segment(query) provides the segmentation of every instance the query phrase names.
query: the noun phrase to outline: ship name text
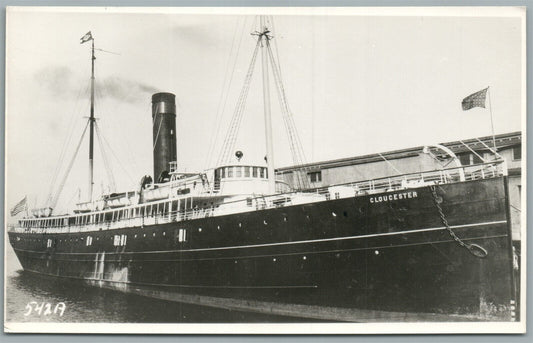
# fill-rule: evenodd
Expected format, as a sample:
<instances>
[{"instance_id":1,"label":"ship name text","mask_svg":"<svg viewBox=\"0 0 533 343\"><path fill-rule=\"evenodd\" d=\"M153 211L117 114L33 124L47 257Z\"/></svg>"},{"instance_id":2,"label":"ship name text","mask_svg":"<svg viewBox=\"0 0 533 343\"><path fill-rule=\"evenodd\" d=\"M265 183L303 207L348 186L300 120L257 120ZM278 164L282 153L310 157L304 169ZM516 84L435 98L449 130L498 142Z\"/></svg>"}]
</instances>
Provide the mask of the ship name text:
<instances>
[{"instance_id":1,"label":"ship name text","mask_svg":"<svg viewBox=\"0 0 533 343\"><path fill-rule=\"evenodd\" d=\"M369 199L370 203L376 203L392 201L401 200L406 199L417 198L418 196L416 191L412 191L408 192L398 193L393 194L383 195L371 197Z\"/></svg>"}]
</instances>

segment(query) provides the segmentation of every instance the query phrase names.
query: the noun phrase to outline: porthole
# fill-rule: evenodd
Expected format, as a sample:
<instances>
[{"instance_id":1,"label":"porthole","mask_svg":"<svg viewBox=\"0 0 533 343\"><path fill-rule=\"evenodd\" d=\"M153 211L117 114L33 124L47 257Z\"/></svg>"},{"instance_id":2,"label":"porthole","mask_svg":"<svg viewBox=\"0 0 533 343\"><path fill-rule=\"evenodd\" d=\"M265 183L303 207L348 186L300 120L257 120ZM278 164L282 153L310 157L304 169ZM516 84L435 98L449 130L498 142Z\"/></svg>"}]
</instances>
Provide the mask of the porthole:
<instances>
[{"instance_id":1,"label":"porthole","mask_svg":"<svg viewBox=\"0 0 533 343\"><path fill-rule=\"evenodd\" d=\"M264 225L268 225L268 224L266 220L264 220L263 223Z\"/></svg>"},{"instance_id":2,"label":"porthole","mask_svg":"<svg viewBox=\"0 0 533 343\"><path fill-rule=\"evenodd\" d=\"M135 233L134 238L137 238L137 234L136 235Z\"/></svg>"},{"instance_id":3,"label":"porthole","mask_svg":"<svg viewBox=\"0 0 533 343\"><path fill-rule=\"evenodd\" d=\"M166 232L163 232L163 236L166 236Z\"/></svg>"},{"instance_id":4,"label":"porthole","mask_svg":"<svg viewBox=\"0 0 533 343\"><path fill-rule=\"evenodd\" d=\"M276 262L277 261L276 258L273 258L273 262Z\"/></svg>"},{"instance_id":5,"label":"porthole","mask_svg":"<svg viewBox=\"0 0 533 343\"><path fill-rule=\"evenodd\" d=\"M220 230L220 226L218 224L217 226L217 230Z\"/></svg>"},{"instance_id":6,"label":"porthole","mask_svg":"<svg viewBox=\"0 0 533 343\"><path fill-rule=\"evenodd\" d=\"M157 236L156 235L156 234L157 233L153 232L153 237Z\"/></svg>"},{"instance_id":7,"label":"porthole","mask_svg":"<svg viewBox=\"0 0 533 343\"><path fill-rule=\"evenodd\" d=\"M333 212L331 213L333 217L336 217L337 216L335 212Z\"/></svg>"},{"instance_id":8,"label":"porthole","mask_svg":"<svg viewBox=\"0 0 533 343\"><path fill-rule=\"evenodd\" d=\"M199 228L198 231L201 232L202 232L202 228Z\"/></svg>"},{"instance_id":9,"label":"porthole","mask_svg":"<svg viewBox=\"0 0 533 343\"><path fill-rule=\"evenodd\" d=\"M289 218L285 217L283 218L284 222L287 222L289 220L287 219Z\"/></svg>"},{"instance_id":10,"label":"porthole","mask_svg":"<svg viewBox=\"0 0 533 343\"><path fill-rule=\"evenodd\" d=\"M242 224L240 223L237 225L240 227L242 227Z\"/></svg>"},{"instance_id":11,"label":"porthole","mask_svg":"<svg viewBox=\"0 0 533 343\"><path fill-rule=\"evenodd\" d=\"M146 234L143 234L143 237L146 237Z\"/></svg>"},{"instance_id":12,"label":"porthole","mask_svg":"<svg viewBox=\"0 0 533 343\"><path fill-rule=\"evenodd\" d=\"M303 256L302 259L305 260L307 259L306 256Z\"/></svg>"}]
</instances>

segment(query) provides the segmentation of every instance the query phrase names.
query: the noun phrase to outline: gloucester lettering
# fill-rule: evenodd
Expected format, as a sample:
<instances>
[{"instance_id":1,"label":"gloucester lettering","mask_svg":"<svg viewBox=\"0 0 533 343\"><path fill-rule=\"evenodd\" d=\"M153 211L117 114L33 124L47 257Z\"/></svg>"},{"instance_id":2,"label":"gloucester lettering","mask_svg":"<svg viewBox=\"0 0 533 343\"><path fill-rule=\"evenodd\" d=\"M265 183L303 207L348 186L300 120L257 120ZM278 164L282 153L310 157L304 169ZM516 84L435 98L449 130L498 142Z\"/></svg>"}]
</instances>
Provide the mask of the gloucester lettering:
<instances>
[{"instance_id":1,"label":"gloucester lettering","mask_svg":"<svg viewBox=\"0 0 533 343\"><path fill-rule=\"evenodd\" d=\"M400 200L415 198L418 196L416 191L411 191L407 192L398 193L390 194L385 194L377 196L370 197L369 199L370 203L377 203L393 201Z\"/></svg>"}]
</instances>

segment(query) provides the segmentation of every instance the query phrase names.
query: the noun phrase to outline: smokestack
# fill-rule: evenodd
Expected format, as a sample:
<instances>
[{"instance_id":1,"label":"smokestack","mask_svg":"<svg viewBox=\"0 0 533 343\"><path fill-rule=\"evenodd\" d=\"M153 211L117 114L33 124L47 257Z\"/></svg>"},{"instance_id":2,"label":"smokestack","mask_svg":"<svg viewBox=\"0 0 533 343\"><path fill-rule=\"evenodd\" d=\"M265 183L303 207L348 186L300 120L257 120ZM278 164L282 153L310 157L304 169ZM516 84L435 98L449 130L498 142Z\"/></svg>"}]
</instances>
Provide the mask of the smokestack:
<instances>
[{"instance_id":1,"label":"smokestack","mask_svg":"<svg viewBox=\"0 0 533 343\"><path fill-rule=\"evenodd\" d=\"M160 178L163 172L169 172L169 163L177 160L176 145L176 114L175 95L171 93L157 93L152 95L152 111L153 137L154 179L155 182L161 182Z\"/></svg>"}]
</instances>

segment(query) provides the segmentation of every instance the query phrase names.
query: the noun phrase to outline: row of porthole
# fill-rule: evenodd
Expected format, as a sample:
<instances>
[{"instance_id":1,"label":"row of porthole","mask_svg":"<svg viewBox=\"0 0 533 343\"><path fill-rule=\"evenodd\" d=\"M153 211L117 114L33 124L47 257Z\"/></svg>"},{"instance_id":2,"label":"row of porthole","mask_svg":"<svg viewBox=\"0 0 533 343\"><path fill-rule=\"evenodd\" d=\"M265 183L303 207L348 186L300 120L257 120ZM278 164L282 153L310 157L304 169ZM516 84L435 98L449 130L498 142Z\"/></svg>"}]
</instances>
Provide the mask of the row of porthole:
<instances>
[{"instance_id":1,"label":"row of porthole","mask_svg":"<svg viewBox=\"0 0 533 343\"><path fill-rule=\"evenodd\" d=\"M337 215L335 212L331 212L331 214L333 217L337 217ZM268 223L266 220L263 220L263 223L265 226L269 224ZM346 218L348 215L348 214L345 210L343 213L343 214ZM239 222L238 225L239 229L240 228L242 227L242 223ZM287 217L283 217L284 221L287 222L288 220L288 218ZM221 229L219 225L217 225L217 230L219 230ZM202 228L198 228L198 231L201 232L202 232ZM309 215L306 215L306 219L310 219Z\"/></svg>"},{"instance_id":2,"label":"row of porthole","mask_svg":"<svg viewBox=\"0 0 533 343\"><path fill-rule=\"evenodd\" d=\"M42 242L42 240L40 239L30 239L30 241ZM263 224L267 227L268 223L266 220L263 220ZM332 216L335 217L338 215L335 212L331 212ZM346 218L347 216L347 212L345 211L344 210L343 214ZM284 216L284 221L287 222L289 218L285 217ZM221 226L217 225L217 230L221 230ZM73 239L68 240L66 239L65 238L65 242L69 241L73 242ZM238 223L238 227L242 227L242 223ZM198 232L202 232L202 228L198 228ZM152 234L153 238L154 236L155 238L156 234L154 231ZM166 232L163 232L162 236L166 236ZM137 238L138 234L134 234L134 238ZM309 215L308 214L305 218L310 219ZM142 237L146 237L146 233L144 233ZM96 237L96 240L99 240L99 237ZM17 236L17 240L20 240L19 236L18 238ZM83 241L84 239L82 236L81 240ZM78 241L77 237L74 241ZM61 238L58 242L62 242ZM114 236L109 238L114 239Z\"/></svg>"},{"instance_id":3,"label":"row of porthole","mask_svg":"<svg viewBox=\"0 0 533 343\"><path fill-rule=\"evenodd\" d=\"M374 250L374 255L376 255L376 256L380 254L380 251L378 250ZM337 258L340 258L341 254L339 253L335 254L336 259ZM273 263L278 261L277 258L272 258ZM307 260L307 258L304 254L304 256L302 256L302 260ZM235 260L235 264L239 263L237 262L239 261Z\"/></svg>"},{"instance_id":4,"label":"row of porthole","mask_svg":"<svg viewBox=\"0 0 533 343\"><path fill-rule=\"evenodd\" d=\"M337 216L336 212L331 212L331 214L333 217L337 217ZM348 215L347 211L344 211L343 214L346 218ZM287 217L283 217L284 222L288 222L288 218ZM264 225L268 225L268 223L266 220L262 220ZM306 219L310 219L310 215L306 215ZM242 227L242 223L238 223L238 227ZM220 230L221 228L218 224L217 226L217 230ZM203 228L199 228L198 231L201 232ZM36 239L35 239L34 241L41 241ZM155 236L155 232L154 231L153 236ZM165 235L165 232L163 232L163 235ZM144 234L144 236L145 238L146 234ZM20 240L18 237L16 238L19 240ZM137 237L137 235L134 236ZM83 240L83 238L80 239ZM72 239L69 240L72 241Z\"/></svg>"}]
</instances>

